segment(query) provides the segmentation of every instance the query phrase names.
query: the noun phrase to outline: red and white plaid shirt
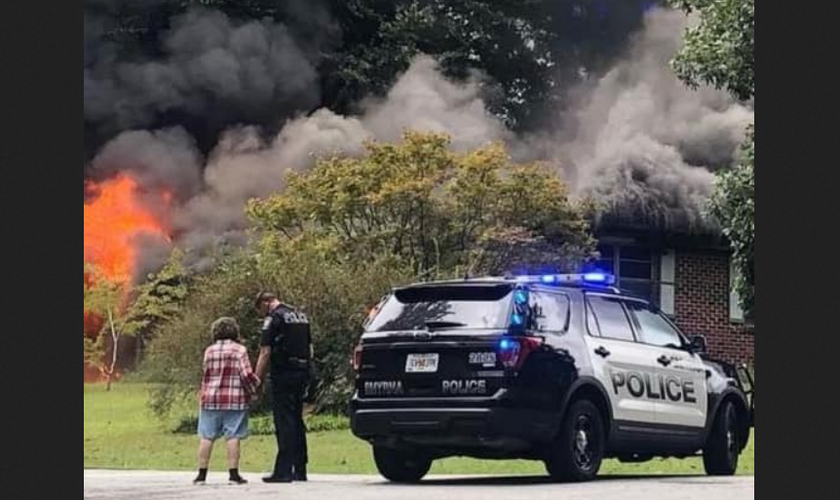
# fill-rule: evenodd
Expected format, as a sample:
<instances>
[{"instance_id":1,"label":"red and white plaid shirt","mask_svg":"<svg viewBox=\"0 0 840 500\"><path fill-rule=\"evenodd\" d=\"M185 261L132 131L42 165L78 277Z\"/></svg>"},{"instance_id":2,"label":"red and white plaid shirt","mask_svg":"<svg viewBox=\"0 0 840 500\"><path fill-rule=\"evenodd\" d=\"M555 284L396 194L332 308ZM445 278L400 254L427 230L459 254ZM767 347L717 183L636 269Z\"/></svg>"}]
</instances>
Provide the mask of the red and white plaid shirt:
<instances>
[{"instance_id":1,"label":"red and white plaid shirt","mask_svg":"<svg viewBox=\"0 0 840 500\"><path fill-rule=\"evenodd\" d=\"M250 401L256 397L259 380L251 366L246 348L242 345L231 340L221 340L208 347L205 351L203 365L203 377L201 385L200 398L201 408L211 410L243 410L248 408Z\"/></svg>"}]
</instances>

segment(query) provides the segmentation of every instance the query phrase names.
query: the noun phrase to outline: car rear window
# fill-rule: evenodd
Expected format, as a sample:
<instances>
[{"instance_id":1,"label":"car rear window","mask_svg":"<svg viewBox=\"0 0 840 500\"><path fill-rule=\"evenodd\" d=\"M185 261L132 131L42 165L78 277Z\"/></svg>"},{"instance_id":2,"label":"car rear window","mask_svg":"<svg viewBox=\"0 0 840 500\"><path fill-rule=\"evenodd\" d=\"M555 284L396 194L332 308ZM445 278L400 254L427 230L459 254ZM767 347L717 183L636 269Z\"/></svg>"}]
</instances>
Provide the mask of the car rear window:
<instances>
[{"instance_id":1,"label":"car rear window","mask_svg":"<svg viewBox=\"0 0 840 500\"><path fill-rule=\"evenodd\" d=\"M420 330L450 328L489 329L507 328L509 320L512 286L505 284L498 285L472 285L426 286L411 287L398 290L388 298L365 329L370 332L376 332L400 330Z\"/></svg>"}]
</instances>

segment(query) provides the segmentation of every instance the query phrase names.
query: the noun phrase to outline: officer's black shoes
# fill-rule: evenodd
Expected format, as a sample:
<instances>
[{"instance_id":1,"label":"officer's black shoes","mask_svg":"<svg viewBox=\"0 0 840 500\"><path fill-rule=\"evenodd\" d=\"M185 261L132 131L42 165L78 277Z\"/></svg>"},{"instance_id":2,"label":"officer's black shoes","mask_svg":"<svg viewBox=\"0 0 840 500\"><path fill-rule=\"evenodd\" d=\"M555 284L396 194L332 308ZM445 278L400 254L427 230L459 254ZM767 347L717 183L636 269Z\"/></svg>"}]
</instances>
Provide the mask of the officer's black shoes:
<instances>
[{"instance_id":1,"label":"officer's black shoes","mask_svg":"<svg viewBox=\"0 0 840 500\"><path fill-rule=\"evenodd\" d=\"M293 478L291 475L285 476L278 476L272 475L270 476L266 476L262 478L262 481L266 483L288 483L292 482Z\"/></svg>"},{"instance_id":2,"label":"officer's black shoes","mask_svg":"<svg viewBox=\"0 0 840 500\"><path fill-rule=\"evenodd\" d=\"M293 477L293 481L307 481L307 473L306 466L305 465L301 466L297 466L294 468Z\"/></svg>"}]
</instances>

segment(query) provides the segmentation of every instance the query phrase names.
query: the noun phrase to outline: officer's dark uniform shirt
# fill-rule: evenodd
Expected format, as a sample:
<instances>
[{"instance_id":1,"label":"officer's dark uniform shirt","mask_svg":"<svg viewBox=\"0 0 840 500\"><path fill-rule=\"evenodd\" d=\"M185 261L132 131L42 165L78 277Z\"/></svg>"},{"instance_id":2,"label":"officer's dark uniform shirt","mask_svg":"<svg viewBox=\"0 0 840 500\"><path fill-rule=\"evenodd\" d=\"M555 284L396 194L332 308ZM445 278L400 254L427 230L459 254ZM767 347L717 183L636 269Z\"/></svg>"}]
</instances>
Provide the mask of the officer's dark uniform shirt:
<instances>
[{"instance_id":1,"label":"officer's dark uniform shirt","mask_svg":"<svg viewBox=\"0 0 840 500\"><path fill-rule=\"evenodd\" d=\"M282 378L284 374L294 374L308 371L309 367L311 338L309 321L305 314L286 304L282 304L277 307L265 318L262 329L260 346L271 346L270 371L272 379Z\"/></svg>"}]
</instances>

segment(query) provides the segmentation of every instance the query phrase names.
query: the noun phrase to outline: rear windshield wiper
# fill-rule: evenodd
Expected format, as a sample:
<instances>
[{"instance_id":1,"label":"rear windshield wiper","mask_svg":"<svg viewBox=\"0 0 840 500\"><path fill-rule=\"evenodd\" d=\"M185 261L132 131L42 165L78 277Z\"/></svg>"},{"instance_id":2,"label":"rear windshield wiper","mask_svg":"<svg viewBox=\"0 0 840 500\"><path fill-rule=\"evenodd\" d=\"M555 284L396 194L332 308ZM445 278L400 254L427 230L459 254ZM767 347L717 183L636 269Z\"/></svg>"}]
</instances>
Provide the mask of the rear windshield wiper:
<instances>
[{"instance_id":1,"label":"rear windshield wiper","mask_svg":"<svg viewBox=\"0 0 840 500\"><path fill-rule=\"evenodd\" d=\"M460 327L466 326L466 324L460 322L444 321L426 321L424 324L429 330L441 328Z\"/></svg>"}]
</instances>

